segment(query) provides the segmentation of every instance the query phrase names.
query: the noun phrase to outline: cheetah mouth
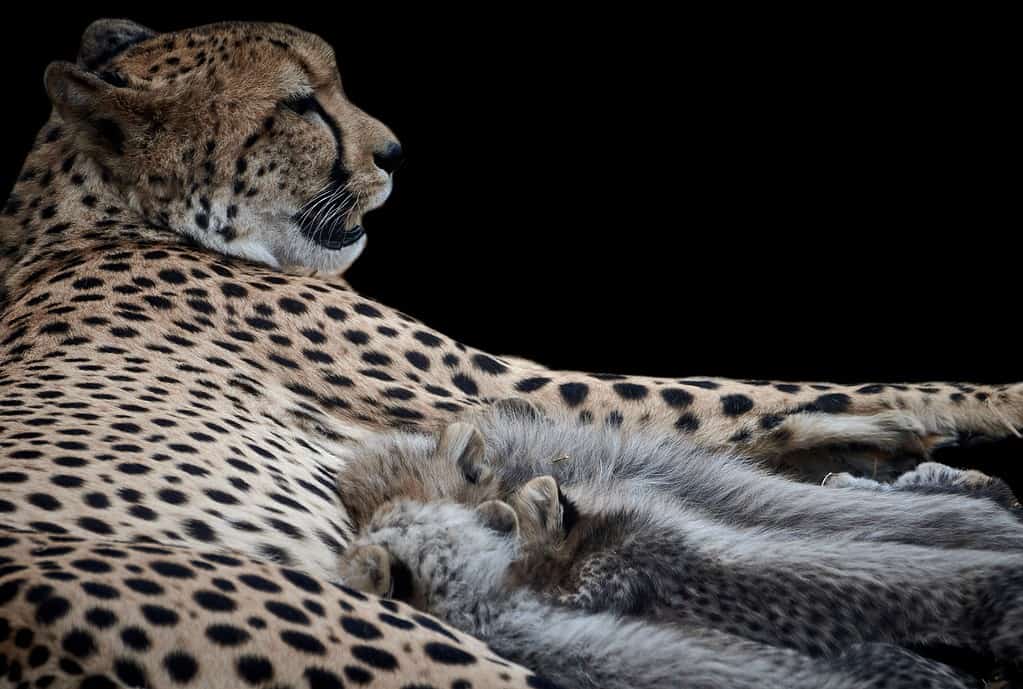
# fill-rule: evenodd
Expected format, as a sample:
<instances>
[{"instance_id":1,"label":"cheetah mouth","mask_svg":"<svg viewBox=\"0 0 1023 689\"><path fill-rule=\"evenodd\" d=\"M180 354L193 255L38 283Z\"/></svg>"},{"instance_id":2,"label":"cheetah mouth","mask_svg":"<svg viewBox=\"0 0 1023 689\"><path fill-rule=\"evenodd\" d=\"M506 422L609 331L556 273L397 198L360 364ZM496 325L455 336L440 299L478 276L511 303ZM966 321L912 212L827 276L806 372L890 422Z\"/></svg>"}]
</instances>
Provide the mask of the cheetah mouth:
<instances>
[{"instance_id":1,"label":"cheetah mouth","mask_svg":"<svg viewBox=\"0 0 1023 689\"><path fill-rule=\"evenodd\" d=\"M322 248L332 251L339 251L355 244L366 234L362 225L357 223L349 226L352 213L335 213L325 218L321 218L319 214L300 213L293 218L305 238Z\"/></svg>"},{"instance_id":2,"label":"cheetah mouth","mask_svg":"<svg viewBox=\"0 0 1023 689\"><path fill-rule=\"evenodd\" d=\"M322 248L332 251L338 251L348 248L361 240L366 232L359 222L364 204L363 195L352 189L350 183L331 182L306 202L293 219L305 238Z\"/></svg>"},{"instance_id":3,"label":"cheetah mouth","mask_svg":"<svg viewBox=\"0 0 1023 689\"><path fill-rule=\"evenodd\" d=\"M346 248L358 242L365 234L364 228L358 224L352 227L344 227L344 223L339 223L333 227L327 228L317 228L307 232L303 226L303 235L322 248L334 251Z\"/></svg>"}]
</instances>

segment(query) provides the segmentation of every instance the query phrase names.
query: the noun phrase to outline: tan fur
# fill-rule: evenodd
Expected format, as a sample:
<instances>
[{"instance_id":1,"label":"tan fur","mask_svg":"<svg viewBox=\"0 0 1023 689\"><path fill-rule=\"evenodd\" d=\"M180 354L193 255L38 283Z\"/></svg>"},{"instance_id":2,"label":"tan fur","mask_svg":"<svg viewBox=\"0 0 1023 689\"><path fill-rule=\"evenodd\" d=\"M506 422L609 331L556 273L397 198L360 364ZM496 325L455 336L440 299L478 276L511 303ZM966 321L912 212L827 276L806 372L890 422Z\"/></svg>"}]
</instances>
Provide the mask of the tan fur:
<instances>
[{"instance_id":1,"label":"tan fur","mask_svg":"<svg viewBox=\"0 0 1023 689\"><path fill-rule=\"evenodd\" d=\"M363 298L335 276L359 254L306 248L291 219L324 186L338 153L335 138L320 118L298 116L281 105L296 93L314 93L344 134L343 162L355 195L343 218L346 230L386 196L388 182L372 158L394 135L345 99L330 49L317 37L283 25L228 23L160 35L130 24L102 22L88 31L82 55L94 54L100 36L115 29L141 39L94 65L56 64L46 75L54 112L35 140L0 221L0 470L26 476L22 483L0 483L4 525L36 532L31 538L48 543L41 526L96 544L130 541L169 542L186 549L229 549L261 560L281 559L324 578L334 575L336 552L352 535L331 479L373 431L398 427L434 432L499 398L524 396L553 416L685 436L700 447L732 449L780 461L807 452L799 463L818 482L831 467L809 463L845 437L820 430L894 411L908 415L923 434L1004 437L1023 424L1023 386L767 384L720 379L613 377L541 369L467 347L385 305ZM379 469L398 469L399 480L369 470L349 505L354 523L390 495L419 492L429 498L445 487L446 475L380 461ZM478 686L524 686L524 671L481 662L459 674ZM786 439L786 418L811 413L818 421L795 451ZM421 681L422 664L402 658L402 669L374 687L403 686ZM198 645L210 615L198 611L174 633ZM333 644L327 664L339 668L351 660L348 642ZM116 151L98 118L114 121L123 136L123 153ZM485 477L462 497L473 505L491 489ZM900 453L885 434L880 463ZM302 663L283 654L278 666L294 673ZM110 504L101 510L83 499L99 492ZM30 607L18 602L24 625L33 625ZM122 488L139 493L139 503L120 498ZM167 490L183 492L186 501L164 500ZM434 674L450 686L449 667ZM51 584L34 569L32 582ZM179 582L189 594L200 583ZM681 352L678 371L690 368ZM400 637L385 629L388 644Z\"/></svg>"}]
</instances>

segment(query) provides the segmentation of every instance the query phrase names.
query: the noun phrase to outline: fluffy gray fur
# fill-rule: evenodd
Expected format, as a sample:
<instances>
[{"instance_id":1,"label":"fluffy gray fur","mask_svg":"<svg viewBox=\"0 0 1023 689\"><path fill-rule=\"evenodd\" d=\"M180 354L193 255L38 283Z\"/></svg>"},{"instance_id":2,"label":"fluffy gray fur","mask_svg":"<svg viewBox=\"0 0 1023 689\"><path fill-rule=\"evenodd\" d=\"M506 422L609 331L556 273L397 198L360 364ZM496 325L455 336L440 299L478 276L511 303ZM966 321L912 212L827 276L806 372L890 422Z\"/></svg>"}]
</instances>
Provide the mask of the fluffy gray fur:
<instances>
[{"instance_id":1,"label":"fluffy gray fur","mask_svg":"<svg viewBox=\"0 0 1023 689\"><path fill-rule=\"evenodd\" d=\"M944 491L963 477L956 470L925 472L891 489L839 480L825 488L794 482L768 473L737 457L708 453L679 440L552 421L514 402L448 428L438 438L392 432L370 439L339 475L339 488L357 529L366 530L371 516L393 500L450 500L473 507L494 499L511 503L522 514L522 488L538 477L552 474L583 518L602 520L589 542L575 543L570 560L558 542L539 552L556 554L513 569L517 592L494 603L500 611L534 605L553 601L597 615L584 624L570 609L543 609L548 620L563 614L587 630L608 625L609 640L620 635L619 614L671 622L681 629L707 628L811 655L833 657L877 644L946 643L978 649L1012 665L1023 656L1023 525L1009 510L973 490L973 498ZM430 608L460 627L489 639L486 620L458 619L456 612ZM544 652L524 636L522 648L508 642L500 651L517 658ZM463 563L472 561L472 543L454 544L464 556L444 558ZM444 581L439 572L421 572L424 581ZM708 642L684 635L696 647ZM447 566L444 577L462 576ZM514 625L511 613L501 624ZM944 486L937 494L929 482Z\"/></svg>"},{"instance_id":2,"label":"fluffy gray fur","mask_svg":"<svg viewBox=\"0 0 1023 689\"><path fill-rule=\"evenodd\" d=\"M708 452L681 439L549 420L523 408L518 400L505 401L471 419L467 427L478 429L474 439L461 437L466 424L454 424L437 438L413 433L382 433L368 439L338 475L339 493L358 529L375 508L392 498L451 499L473 506L489 499L508 500L524 484L537 476L552 475L567 491L584 484L593 491L627 482L641 501L644 494L669 494L712 519L736 527L768 527L787 531L792 538L832 538L916 544L934 548L960 548L1023 552L1023 524L1013 513L986 497L951 494L907 481L899 490L864 491L854 482L829 481L830 491L772 474L737 456ZM466 481L464 464L475 465L471 483ZM484 451L471 457L474 443Z\"/></svg>"},{"instance_id":3,"label":"fluffy gray fur","mask_svg":"<svg viewBox=\"0 0 1023 689\"><path fill-rule=\"evenodd\" d=\"M586 613L553 605L527 589L506 587L509 569L518 557L515 538L487 529L473 511L455 503L397 501L378 511L345 556L341 567L355 579L378 582L382 573L351 570L379 560L364 554L378 549L409 569L416 598L425 610L486 641L497 652L532 669L564 689L864 689L877 688L908 689L926 686L936 689L963 689L974 685L941 664L928 661L897 647L880 644L854 645L835 658L814 658L711 630L653 624L608 613Z\"/></svg>"}]
</instances>

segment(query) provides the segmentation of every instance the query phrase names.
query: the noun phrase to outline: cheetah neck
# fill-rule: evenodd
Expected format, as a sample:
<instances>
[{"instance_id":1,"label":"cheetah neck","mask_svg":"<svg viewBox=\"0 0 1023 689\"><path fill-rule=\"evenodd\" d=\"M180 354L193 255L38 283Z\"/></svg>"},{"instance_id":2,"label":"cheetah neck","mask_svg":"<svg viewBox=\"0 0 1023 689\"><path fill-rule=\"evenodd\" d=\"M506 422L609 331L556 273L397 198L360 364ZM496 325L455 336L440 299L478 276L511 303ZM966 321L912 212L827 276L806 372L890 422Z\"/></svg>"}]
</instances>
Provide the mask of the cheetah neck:
<instances>
[{"instance_id":1,"label":"cheetah neck","mask_svg":"<svg viewBox=\"0 0 1023 689\"><path fill-rule=\"evenodd\" d=\"M120 189L106 169L78 147L67 132L59 115L53 113L36 138L0 216L0 302L41 278L41 272L57 272L74 265L83 255L99 246L109 247L126 241L176 243L188 242L184 237L144 216L133 201L130 189Z\"/></svg>"}]
</instances>

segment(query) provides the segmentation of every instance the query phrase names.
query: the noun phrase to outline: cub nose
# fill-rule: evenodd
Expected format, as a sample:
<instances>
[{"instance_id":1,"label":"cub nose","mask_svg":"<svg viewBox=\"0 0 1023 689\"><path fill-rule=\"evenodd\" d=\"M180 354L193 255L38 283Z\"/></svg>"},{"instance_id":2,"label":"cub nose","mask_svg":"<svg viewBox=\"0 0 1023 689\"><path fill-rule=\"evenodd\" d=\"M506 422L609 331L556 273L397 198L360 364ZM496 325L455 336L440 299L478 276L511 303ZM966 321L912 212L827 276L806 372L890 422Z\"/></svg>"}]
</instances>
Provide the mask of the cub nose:
<instances>
[{"instance_id":1,"label":"cub nose","mask_svg":"<svg viewBox=\"0 0 1023 689\"><path fill-rule=\"evenodd\" d=\"M373 155L373 159L377 167L390 174L394 172L400 166L403 161L403 149L399 142L394 141L386 145L382 150L376 151Z\"/></svg>"}]
</instances>

